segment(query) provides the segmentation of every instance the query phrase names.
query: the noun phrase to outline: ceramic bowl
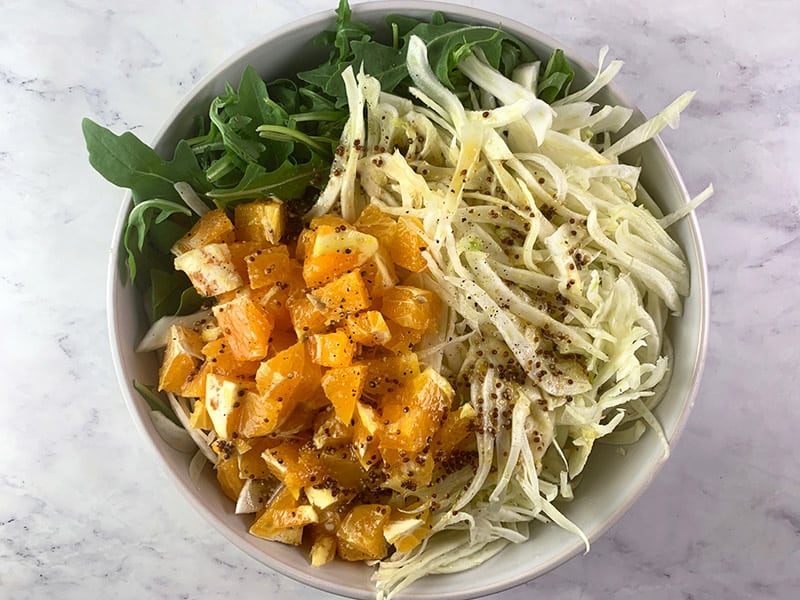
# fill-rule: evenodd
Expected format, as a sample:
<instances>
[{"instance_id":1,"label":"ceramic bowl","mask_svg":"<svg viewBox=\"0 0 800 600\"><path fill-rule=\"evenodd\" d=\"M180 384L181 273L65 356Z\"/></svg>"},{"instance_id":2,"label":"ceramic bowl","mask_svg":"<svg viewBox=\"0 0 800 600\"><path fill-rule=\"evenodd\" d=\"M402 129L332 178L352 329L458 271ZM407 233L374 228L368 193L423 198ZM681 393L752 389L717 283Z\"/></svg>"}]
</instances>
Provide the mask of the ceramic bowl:
<instances>
[{"instance_id":1,"label":"ceramic bowl","mask_svg":"<svg viewBox=\"0 0 800 600\"><path fill-rule=\"evenodd\" d=\"M362 564L337 561L322 568L311 568L303 549L262 540L247 534L251 515L235 516L232 504L219 490L214 474L207 467L197 485L190 480L188 467L191 455L178 452L165 443L152 425L149 408L132 386L132 380L156 381L158 367L154 355L137 354L134 350L147 327L140 295L125 282L119 267L120 236L130 205L129 196L121 208L114 235L108 282L108 310L112 352L121 389L135 423L147 444L155 449L158 460L188 500L220 533L254 558L278 572L316 588L354 598L373 598L375 593L370 579L371 569ZM153 142L158 154L170 157L178 139L190 136L194 116L206 114L210 101L224 89L225 81L237 82L244 67L251 64L267 79L291 74L322 61L326 54L308 43L317 32L334 27L334 14L332 10L303 19L272 33L230 59L202 80L171 114ZM685 300L683 315L669 320L668 333L673 345L675 359L668 393L655 412L672 445L685 424L699 384L705 351L709 308L706 266L698 224L693 215L672 227L671 232L685 252L691 272L691 293ZM664 448L650 431L622 457L614 447L598 445L592 455L574 500L561 506L564 513L594 540L619 519L651 482L665 460ZM579 538L554 526L537 526L529 542L510 546L493 559L464 573L426 577L399 596L408 599L462 600L497 592L535 578L584 550ZM381 30L386 14L399 13L425 17L437 9L453 20L502 26L529 44L540 57L547 57L553 48L564 47L551 37L521 23L467 7L424 1L392 1L353 6L354 16ZM636 149L627 161L639 160L643 166L642 181L665 213L688 202L687 192L669 153L658 138ZM568 57L576 68L578 85L589 80L595 68L565 48ZM604 101L633 107L631 103L613 84L601 95ZM633 125L642 122L643 116L636 110Z\"/></svg>"}]
</instances>

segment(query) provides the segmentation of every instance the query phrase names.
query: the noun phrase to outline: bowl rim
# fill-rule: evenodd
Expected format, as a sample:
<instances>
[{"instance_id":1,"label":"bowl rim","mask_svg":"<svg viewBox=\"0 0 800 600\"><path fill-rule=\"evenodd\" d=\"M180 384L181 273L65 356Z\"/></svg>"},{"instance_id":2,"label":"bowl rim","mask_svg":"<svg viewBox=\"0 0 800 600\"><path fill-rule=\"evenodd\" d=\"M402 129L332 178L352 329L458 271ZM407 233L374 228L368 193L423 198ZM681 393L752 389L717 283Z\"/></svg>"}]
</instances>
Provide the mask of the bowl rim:
<instances>
[{"instance_id":1,"label":"bowl rim","mask_svg":"<svg viewBox=\"0 0 800 600\"><path fill-rule=\"evenodd\" d=\"M120 271L118 251L132 198L129 189L124 195L115 223L110 247L106 284L106 305L110 347L114 369L124 400L136 428L158 458L159 465L191 506L225 538L258 562L279 573L316 589L346 597L371 598L374 594L366 594L363 589L314 578L303 571L276 559L251 544L239 533L233 531L199 500L196 491L184 480L175 476L154 436L158 435L147 417L142 403L137 400L125 371L122 355L131 349L122 347L119 317L117 310ZM570 48L536 28L515 19L480 9L447 2L420 0L381 0L374 2L350 5L354 17L395 12L412 11L431 13L439 11L456 15L459 20L473 20L509 24L548 46L562 48L572 63L590 72L595 68ZM708 340L710 305L707 261L697 215L693 211L686 218L699 269L696 273L699 287L699 326L695 336L696 352L691 361L692 369L685 396L685 405L668 440L672 449L684 431L698 393L704 369ZM198 90L218 78L219 74L259 47L279 37L304 30L313 25L318 26L334 18L334 9L325 9L292 21L282 28L275 28L222 61L193 85L167 116L151 140L151 144L157 143L165 134L174 120L191 102ZM524 584L565 563L580 553L584 543L577 537L574 542L552 557L534 572L524 572L512 578L493 584L481 584L451 592L435 593L436 598L444 600L462 600L499 592ZM649 465L649 471L638 487L630 492L606 518L586 533L591 542L597 540L624 515L649 487L666 462L666 455ZM653 140L677 186L683 203L688 203L690 197L676 164L660 137L656 136ZM639 110L627 94L612 83L609 87L629 107ZM410 599L434 598L431 594L405 590L399 597Z\"/></svg>"}]
</instances>

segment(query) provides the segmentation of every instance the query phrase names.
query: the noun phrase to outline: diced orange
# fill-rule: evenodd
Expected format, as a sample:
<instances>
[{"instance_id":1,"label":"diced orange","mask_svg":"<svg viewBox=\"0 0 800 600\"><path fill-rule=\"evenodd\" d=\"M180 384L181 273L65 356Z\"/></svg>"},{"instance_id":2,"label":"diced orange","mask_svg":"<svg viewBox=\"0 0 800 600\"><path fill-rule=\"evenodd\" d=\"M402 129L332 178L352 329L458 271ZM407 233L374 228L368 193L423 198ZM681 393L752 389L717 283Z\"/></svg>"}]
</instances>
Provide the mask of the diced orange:
<instances>
[{"instance_id":1,"label":"diced orange","mask_svg":"<svg viewBox=\"0 0 800 600\"><path fill-rule=\"evenodd\" d=\"M211 366L208 362L204 362L199 368L194 370L188 377L185 385L180 392L181 395L188 398L197 398L204 402L205 390L205 381L207 374L212 372Z\"/></svg>"},{"instance_id":2,"label":"diced orange","mask_svg":"<svg viewBox=\"0 0 800 600\"><path fill-rule=\"evenodd\" d=\"M313 360L316 364L327 367L346 367L351 364L356 350L355 345L344 330L339 329L331 333L319 334L315 334L308 339L310 351Z\"/></svg>"},{"instance_id":3,"label":"diced orange","mask_svg":"<svg viewBox=\"0 0 800 600\"><path fill-rule=\"evenodd\" d=\"M190 426L196 429L209 430L213 429L213 425L209 415L206 409L204 399L198 399L194 402L190 422Z\"/></svg>"},{"instance_id":4,"label":"diced orange","mask_svg":"<svg viewBox=\"0 0 800 600\"><path fill-rule=\"evenodd\" d=\"M246 257L246 264L250 287L256 289L268 286L272 286L282 281L291 268L291 260L289 256L288 249L285 245L281 244L270 248L258 250Z\"/></svg>"},{"instance_id":5,"label":"diced orange","mask_svg":"<svg viewBox=\"0 0 800 600\"><path fill-rule=\"evenodd\" d=\"M374 237L351 228L345 228L341 226L319 225L316 230L311 248L306 247L304 251L303 276L308 286L313 288L321 286L362 265L374 255L378 248L378 241Z\"/></svg>"},{"instance_id":6,"label":"diced orange","mask_svg":"<svg viewBox=\"0 0 800 600\"><path fill-rule=\"evenodd\" d=\"M342 422L347 423L351 420L356 403L361 396L367 376L368 370L367 365L354 365L329 369L322 377L322 386L326 396L334 407L336 415Z\"/></svg>"},{"instance_id":7,"label":"diced orange","mask_svg":"<svg viewBox=\"0 0 800 600\"><path fill-rule=\"evenodd\" d=\"M244 281L248 283L248 272L246 258L260 249L264 247L263 243L252 241L240 241L228 244L232 262L237 272Z\"/></svg>"},{"instance_id":8,"label":"diced orange","mask_svg":"<svg viewBox=\"0 0 800 600\"><path fill-rule=\"evenodd\" d=\"M287 418L283 405L266 396L254 391L248 391L240 398L241 409L238 430L239 434L248 438L252 438L269 435Z\"/></svg>"},{"instance_id":9,"label":"diced orange","mask_svg":"<svg viewBox=\"0 0 800 600\"><path fill-rule=\"evenodd\" d=\"M403 216L398 219L396 232L389 246L392 261L398 265L412 272L420 272L427 269L427 262L423 256L423 252L427 251L427 244L415 230L422 230L422 224L419 220Z\"/></svg>"},{"instance_id":10,"label":"diced orange","mask_svg":"<svg viewBox=\"0 0 800 600\"><path fill-rule=\"evenodd\" d=\"M309 335L326 331L331 321L319 307L325 308L323 304L312 302L305 293L295 293L289 297L287 303L292 325L298 339L302 340L306 339Z\"/></svg>"},{"instance_id":11,"label":"diced orange","mask_svg":"<svg viewBox=\"0 0 800 600\"><path fill-rule=\"evenodd\" d=\"M299 342L269 359L263 362L259 368L256 377L259 393L268 400L282 406L278 414L280 422L289 416L299 400L305 399L312 396L320 387L321 373L319 367L312 362L303 343Z\"/></svg>"},{"instance_id":12,"label":"diced orange","mask_svg":"<svg viewBox=\"0 0 800 600\"><path fill-rule=\"evenodd\" d=\"M233 241L233 224L222 209L214 209L202 216L188 232L173 245L172 252L176 256L208 244Z\"/></svg>"},{"instance_id":13,"label":"diced orange","mask_svg":"<svg viewBox=\"0 0 800 600\"><path fill-rule=\"evenodd\" d=\"M336 533L338 544L338 553L341 558L349 561L374 560L383 558L387 555L388 547L383 535L383 528L390 518L391 509L388 505L372 504L364 504L353 507L343 520Z\"/></svg>"},{"instance_id":14,"label":"diced orange","mask_svg":"<svg viewBox=\"0 0 800 600\"><path fill-rule=\"evenodd\" d=\"M355 418L350 421L354 423L354 429L352 446L361 465L365 470L369 470L372 466L380 462L380 423L378 414L372 407L362 402L356 402Z\"/></svg>"},{"instance_id":15,"label":"diced orange","mask_svg":"<svg viewBox=\"0 0 800 600\"><path fill-rule=\"evenodd\" d=\"M177 325L170 327L164 359L159 371L159 389L175 393L181 393L189 378L200 362L200 350L202 346L202 340L199 333L190 328Z\"/></svg>"},{"instance_id":16,"label":"diced orange","mask_svg":"<svg viewBox=\"0 0 800 600\"><path fill-rule=\"evenodd\" d=\"M436 324L439 314L438 298L431 291L411 286L396 286L386 291L383 297L382 312L385 317L392 320L403 327L425 331L435 329Z\"/></svg>"},{"instance_id":17,"label":"diced orange","mask_svg":"<svg viewBox=\"0 0 800 600\"><path fill-rule=\"evenodd\" d=\"M280 278L272 284L249 292L252 298L272 315L276 329L291 330L292 326L291 314L289 308L289 298L293 295L305 295L305 283L302 277L302 266L295 260L290 258L286 267L281 269Z\"/></svg>"},{"instance_id":18,"label":"diced orange","mask_svg":"<svg viewBox=\"0 0 800 600\"><path fill-rule=\"evenodd\" d=\"M381 246L371 259L361 266L360 270L370 293L373 298L380 298L387 290L392 288L398 281L393 262L387 249Z\"/></svg>"},{"instance_id":19,"label":"diced orange","mask_svg":"<svg viewBox=\"0 0 800 600\"><path fill-rule=\"evenodd\" d=\"M365 396L376 399L386 394L395 394L402 390L412 382L420 373L420 365L416 354L409 352L395 356L383 357L365 361L368 367L368 373L363 392Z\"/></svg>"},{"instance_id":20,"label":"diced orange","mask_svg":"<svg viewBox=\"0 0 800 600\"><path fill-rule=\"evenodd\" d=\"M302 531L305 526L319 521L316 510L308 504L300 504L297 498L285 487L278 490L263 511L249 529L251 534L261 538L297 545L301 544L302 536Z\"/></svg>"},{"instance_id":21,"label":"diced orange","mask_svg":"<svg viewBox=\"0 0 800 600\"><path fill-rule=\"evenodd\" d=\"M417 453L430 444L441 423L445 412L449 409L454 393L448 382L432 369L428 368L418 376L399 394L387 394L381 401L383 419L381 433L381 447Z\"/></svg>"},{"instance_id":22,"label":"diced orange","mask_svg":"<svg viewBox=\"0 0 800 600\"><path fill-rule=\"evenodd\" d=\"M224 494L230 499L235 502L241 492L244 482L239 477L239 472L238 463L236 457L232 457L219 454L216 466L216 473L217 479Z\"/></svg>"},{"instance_id":23,"label":"diced orange","mask_svg":"<svg viewBox=\"0 0 800 600\"><path fill-rule=\"evenodd\" d=\"M451 452L465 442L474 439L474 433L476 422L476 412L470 404L464 404L458 409L448 412L444 422L434 436L431 451L438 460L444 459Z\"/></svg>"},{"instance_id":24,"label":"diced orange","mask_svg":"<svg viewBox=\"0 0 800 600\"><path fill-rule=\"evenodd\" d=\"M234 219L236 226L236 238L241 241L255 241L270 244L278 244L285 231L287 217L285 204L276 198L266 200L262 200L236 205L234 209Z\"/></svg>"},{"instance_id":25,"label":"diced orange","mask_svg":"<svg viewBox=\"0 0 800 600\"><path fill-rule=\"evenodd\" d=\"M306 483L307 474L301 470L299 451L305 442L295 439L284 439L276 446L265 449L262 455L270 472L287 487L293 498L297 499Z\"/></svg>"},{"instance_id":26,"label":"diced orange","mask_svg":"<svg viewBox=\"0 0 800 600\"><path fill-rule=\"evenodd\" d=\"M239 477L244 480L249 479L265 479L269 477L271 473L261 454L269 448L278 445L279 441L271 438L260 438L252 442L248 450L239 454L238 459Z\"/></svg>"},{"instance_id":27,"label":"diced orange","mask_svg":"<svg viewBox=\"0 0 800 600\"><path fill-rule=\"evenodd\" d=\"M399 355L406 354L413 351L414 346L420 342L425 333L423 330L403 327L391 320L387 322L390 333L390 337L388 341L383 343L384 348Z\"/></svg>"},{"instance_id":28,"label":"diced orange","mask_svg":"<svg viewBox=\"0 0 800 600\"><path fill-rule=\"evenodd\" d=\"M278 329L276 323L276 329L273 330L270 343L270 357L284 350L297 343L298 341L297 337L293 329Z\"/></svg>"},{"instance_id":29,"label":"diced orange","mask_svg":"<svg viewBox=\"0 0 800 600\"><path fill-rule=\"evenodd\" d=\"M210 372L214 372L219 374L242 378L250 378L254 377L260 364L258 361L248 361L238 360L235 356L225 337L209 342L203 346L202 353L205 357ZM184 389L184 395L188 395Z\"/></svg>"},{"instance_id":30,"label":"diced orange","mask_svg":"<svg viewBox=\"0 0 800 600\"><path fill-rule=\"evenodd\" d=\"M418 489L430 485L435 465L435 461L429 453L416 453L394 448L382 447L381 452L383 463L383 469L387 477L385 486L401 493L412 493Z\"/></svg>"},{"instance_id":31,"label":"diced orange","mask_svg":"<svg viewBox=\"0 0 800 600\"><path fill-rule=\"evenodd\" d=\"M350 419L343 421L339 419L333 406L329 406L328 409L319 412L314 422L314 432L312 440L315 447L319 449L328 448L338 448L348 444L352 441L353 435L353 428L350 424Z\"/></svg>"},{"instance_id":32,"label":"diced orange","mask_svg":"<svg viewBox=\"0 0 800 600\"><path fill-rule=\"evenodd\" d=\"M345 318L349 315L369 308L371 299L363 278L358 271L352 271L341 276L313 292L313 296L325 306L327 315L332 319L339 320Z\"/></svg>"},{"instance_id":33,"label":"diced orange","mask_svg":"<svg viewBox=\"0 0 800 600\"><path fill-rule=\"evenodd\" d=\"M223 332L232 353L238 360L260 360L268 354L269 340L274 324L271 314L260 305L246 295L241 295L231 301L214 307L213 312Z\"/></svg>"},{"instance_id":34,"label":"diced orange","mask_svg":"<svg viewBox=\"0 0 800 600\"><path fill-rule=\"evenodd\" d=\"M397 223L393 217L385 213L376 205L370 203L361 213L355 223L355 227L360 231L371 235L377 238L383 247L390 248L395 236L397 232Z\"/></svg>"},{"instance_id":35,"label":"diced orange","mask_svg":"<svg viewBox=\"0 0 800 600\"><path fill-rule=\"evenodd\" d=\"M376 310L369 310L352 315L346 319L346 323L347 330L351 338L356 342L364 345L373 346L381 345L390 341L391 333L387 324L381 312Z\"/></svg>"}]
</instances>

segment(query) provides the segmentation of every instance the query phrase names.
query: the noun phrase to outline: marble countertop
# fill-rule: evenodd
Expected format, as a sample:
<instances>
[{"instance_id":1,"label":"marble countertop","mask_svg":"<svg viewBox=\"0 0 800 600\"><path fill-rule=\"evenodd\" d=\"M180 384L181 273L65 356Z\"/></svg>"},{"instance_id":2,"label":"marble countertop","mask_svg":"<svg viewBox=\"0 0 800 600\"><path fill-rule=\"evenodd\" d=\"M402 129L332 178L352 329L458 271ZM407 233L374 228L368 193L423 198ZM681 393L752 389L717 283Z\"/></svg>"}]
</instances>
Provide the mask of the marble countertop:
<instances>
[{"instance_id":1,"label":"marble countertop","mask_svg":"<svg viewBox=\"0 0 800 600\"><path fill-rule=\"evenodd\" d=\"M199 78L232 53L298 17L333 6L333 0L102 2L98 0L3 1L0 27L0 167L5 215L0 221L0 368L7 385L0 401L0 599L166 598L330 598L265 568L213 532L176 491L133 429L112 370L105 315L105 277L112 228L123 194L100 179L88 166L79 123L84 115L118 131L132 130L148 141L175 104ZM699 210L713 287L711 331L706 371L693 414L673 455L654 483L623 518L585 555L526 585L495 596L504 599L694 599L795 598L800 585L800 467L797 446L800 421L800 197L800 64L797 37L800 7L794 0L674 0L664 3L605 1L478 0L468 3L543 29L592 61L603 44L627 63L618 81L650 115L687 88L699 91L677 130L663 135L692 193L713 181L718 194Z\"/></svg>"}]
</instances>

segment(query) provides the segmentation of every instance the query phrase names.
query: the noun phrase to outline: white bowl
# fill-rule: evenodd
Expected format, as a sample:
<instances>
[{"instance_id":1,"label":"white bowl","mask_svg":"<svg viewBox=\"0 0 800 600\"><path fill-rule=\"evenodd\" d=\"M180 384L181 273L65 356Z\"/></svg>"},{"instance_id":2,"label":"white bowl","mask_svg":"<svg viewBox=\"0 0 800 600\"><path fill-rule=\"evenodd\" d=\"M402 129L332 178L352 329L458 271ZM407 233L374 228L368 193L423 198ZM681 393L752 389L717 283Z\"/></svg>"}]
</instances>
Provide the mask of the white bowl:
<instances>
[{"instance_id":1,"label":"white bowl","mask_svg":"<svg viewBox=\"0 0 800 600\"><path fill-rule=\"evenodd\" d=\"M124 273L119 270L120 235L131 204L129 195L120 210L114 234L108 281L108 314L113 357L121 389L136 425L186 498L207 520L234 544L267 566L308 585L353 598L374 598L369 568L359 563L335 562L322 568L311 568L302 549L261 540L247 533L252 516L234 516L232 503L223 496L209 468L196 486L189 478L188 465L191 456L175 451L162 440L151 422L149 407L131 385L134 379L152 383L157 378L156 357L133 351L147 327L140 296L133 287L124 284ZM231 58L203 79L173 112L155 138L154 147L161 156L170 156L177 140L190 135L194 115L206 114L209 102L224 89L225 81L237 82L245 65L251 64L267 79L296 72L326 57L321 49L308 46L311 36L335 24L332 10L303 19L267 37ZM670 319L667 329L675 350L670 390L655 412L671 444L675 442L686 421L699 384L706 345L709 304L705 258L696 218L692 215L671 228L672 235L684 249L691 273L691 291L681 317ZM564 513L594 540L619 519L650 483L664 462L664 450L650 431L623 456L608 446L599 445L592 455L573 502L561 506ZM577 537L555 526L538 526L528 543L508 546L499 556L465 573L427 577L399 596L411 599L467 599L501 591L529 580L557 566L579 553L584 546ZM354 17L380 28L387 14L400 13L423 17L438 9L454 20L496 25L501 22L505 30L526 41L540 57L546 57L553 48L564 47L550 37L527 26L479 10L427 1L389 1L353 6ZM658 138L635 150L627 160L642 160L642 181L665 213L688 202L688 195L671 157ZM576 70L576 84L587 82L595 68L564 49ZM601 95L605 102L633 106L613 85ZM633 125L642 122L643 116L636 110Z\"/></svg>"}]
</instances>

